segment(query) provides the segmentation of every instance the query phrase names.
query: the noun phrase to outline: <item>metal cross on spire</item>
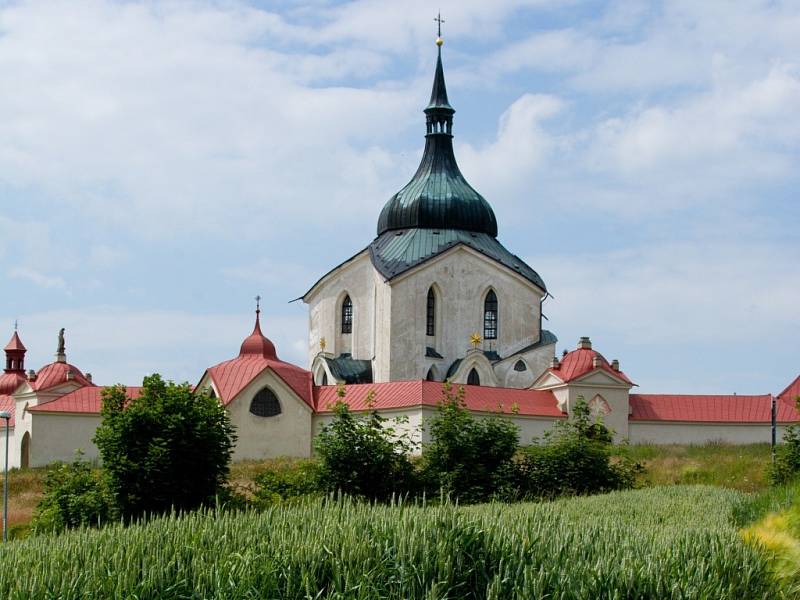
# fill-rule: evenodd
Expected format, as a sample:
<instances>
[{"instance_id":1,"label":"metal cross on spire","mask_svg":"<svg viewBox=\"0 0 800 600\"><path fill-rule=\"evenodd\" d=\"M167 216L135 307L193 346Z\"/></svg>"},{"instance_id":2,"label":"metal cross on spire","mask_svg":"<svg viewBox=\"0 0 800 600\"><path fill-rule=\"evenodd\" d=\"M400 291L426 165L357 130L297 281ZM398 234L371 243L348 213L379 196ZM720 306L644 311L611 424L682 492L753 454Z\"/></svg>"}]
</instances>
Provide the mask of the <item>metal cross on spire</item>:
<instances>
[{"instance_id":1,"label":"metal cross on spire","mask_svg":"<svg viewBox=\"0 0 800 600\"><path fill-rule=\"evenodd\" d=\"M14 331L16 332L18 329L18 321L19 320L15 319L14 324Z\"/></svg>"},{"instance_id":2,"label":"metal cross on spire","mask_svg":"<svg viewBox=\"0 0 800 600\"><path fill-rule=\"evenodd\" d=\"M257 304L256 311L258 313L260 313L260 300L262 299L260 295L257 295L255 298Z\"/></svg>"},{"instance_id":3,"label":"metal cross on spire","mask_svg":"<svg viewBox=\"0 0 800 600\"><path fill-rule=\"evenodd\" d=\"M441 14L440 11L435 19L434 17L434 21L437 22L437 27L438 37L441 38L441 26L445 21L445 20L441 18Z\"/></svg>"}]
</instances>

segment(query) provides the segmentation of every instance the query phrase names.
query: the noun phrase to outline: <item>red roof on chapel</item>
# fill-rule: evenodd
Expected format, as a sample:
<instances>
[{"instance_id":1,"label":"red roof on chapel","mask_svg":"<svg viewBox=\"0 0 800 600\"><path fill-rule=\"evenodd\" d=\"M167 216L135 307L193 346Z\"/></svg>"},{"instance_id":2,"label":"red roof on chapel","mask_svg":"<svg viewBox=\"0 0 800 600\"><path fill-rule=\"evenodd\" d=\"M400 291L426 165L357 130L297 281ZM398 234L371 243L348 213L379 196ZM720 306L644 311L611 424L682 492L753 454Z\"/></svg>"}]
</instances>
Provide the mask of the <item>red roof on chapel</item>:
<instances>
[{"instance_id":1,"label":"red roof on chapel","mask_svg":"<svg viewBox=\"0 0 800 600\"><path fill-rule=\"evenodd\" d=\"M37 391L44 390L69 382L73 382L83 386L94 386L77 367L65 362L53 362L40 369L36 375L36 379L30 382L31 387ZM71 372L71 379L68 377Z\"/></svg>"},{"instance_id":2,"label":"red roof on chapel","mask_svg":"<svg viewBox=\"0 0 800 600\"><path fill-rule=\"evenodd\" d=\"M270 369L313 409L313 385L311 372L281 360L277 356L274 344L261 333L259 311L257 310L255 326L253 332L244 341L241 346L239 356L210 368L207 371L215 386L223 404L227 405L251 382L266 369Z\"/></svg>"},{"instance_id":3,"label":"red roof on chapel","mask_svg":"<svg viewBox=\"0 0 800 600\"><path fill-rule=\"evenodd\" d=\"M102 404L102 391L106 388L98 386L80 388L50 401L28 408L28 412L47 412L68 413L99 414ZM142 388L139 386L126 387L126 394L129 399L136 399L141 393Z\"/></svg>"},{"instance_id":4,"label":"red roof on chapel","mask_svg":"<svg viewBox=\"0 0 800 600\"><path fill-rule=\"evenodd\" d=\"M19 336L15 330L12 337L4 349L6 351L27 351Z\"/></svg>"},{"instance_id":5,"label":"red roof on chapel","mask_svg":"<svg viewBox=\"0 0 800 600\"><path fill-rule=\"evenodd\" d=\"M552 367L548 370L563 381L568 382L576 379L596 369L600 369L625 382L634 385L632 381L622 371L613 369L606 359L598 352L590 348L580 348L567 353L560 361L558 367ZM599 366L595 368L594 363L594 357L600 357Z\"/></svg>"}]
</instances>

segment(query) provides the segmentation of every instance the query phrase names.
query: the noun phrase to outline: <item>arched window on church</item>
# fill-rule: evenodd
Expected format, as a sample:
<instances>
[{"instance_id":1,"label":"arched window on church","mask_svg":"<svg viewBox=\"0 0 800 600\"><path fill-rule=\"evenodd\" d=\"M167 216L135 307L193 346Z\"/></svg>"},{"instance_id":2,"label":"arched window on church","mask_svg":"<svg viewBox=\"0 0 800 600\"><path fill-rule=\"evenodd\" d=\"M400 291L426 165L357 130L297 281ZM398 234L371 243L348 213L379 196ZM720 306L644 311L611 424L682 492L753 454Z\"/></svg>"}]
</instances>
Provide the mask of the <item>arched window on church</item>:
<instances>
[{"instance_id":1,"label":"arched window on church","mask_svg":"<svg viewBox=\"0 0 800 600\"><path fill-rule=\"evenodd\" d=\"M253 398L250 405L250 413L260 417L269 417L278 415L282 412L279 400L274 392L268 387L264 387Z\"/></svg>"},{"instance_id":2,"label":"arched window on church","mask_svg":"<svg viewBox=\"0 0 800 600\"><path fill-rule=\"evenodd\" d=\"M426 381L435 381L436 379L435 371L435 367L431 366L428 371L426 377Z\"/></svg>"},{"instance_id":3,"label":"arched window on church","mask_svg":"<svg viewBox=\"0 0 800 600\"><path fill-rule=\"evenodd\" d=\"M426 315L426 336L435 336L436 322L435 316L436 306L436 299L433 287L430 287L427 294Z\"/></svg>"},{"instance_id":4,"label":"arched window on church","mask_svg":"<svg viewBox=\"0 0 800 600\"><path fill-rule=\"evenodd\" d=\"M497 339L498 327L498 302L497 297L494 291L490 290L486 296L484 307L484 339L489 340Z\"/></svg>"},{"instance_id":5,"label":"arched window on church","mask_svg":"<svg viewBox=\"0 0 800 600\"><path fill-rule=\"evenodd\" d=\"M480 377L477 371L473 367L470 371L468 375L467 382L468 385L473 385L480 386Z\"/></svg>"},{"instance_id":6,"label":"arched window on church","mask_svg":"<svg viewBox=\"0 0 800 600\"><path fill-rule=\"evenodd\" d=\"M346 295L342 303L341 314L341 332L344 334L348 334L352 333L353 321L353 305L350 296Z\"/></svg>"}]
</instances>

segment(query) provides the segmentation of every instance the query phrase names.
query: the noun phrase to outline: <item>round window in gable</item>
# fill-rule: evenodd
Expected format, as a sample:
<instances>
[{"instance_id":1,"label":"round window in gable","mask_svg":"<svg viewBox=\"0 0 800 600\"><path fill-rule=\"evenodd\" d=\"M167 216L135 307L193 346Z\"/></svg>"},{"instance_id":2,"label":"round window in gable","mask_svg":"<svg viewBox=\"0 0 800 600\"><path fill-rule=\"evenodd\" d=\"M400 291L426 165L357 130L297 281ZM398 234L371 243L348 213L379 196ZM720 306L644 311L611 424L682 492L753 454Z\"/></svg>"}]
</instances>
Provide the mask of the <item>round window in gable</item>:
<instances>
[{"instance_id":1,"label":"round window in gable","mask_svg":"<svg viewBox=\"0 0 800 600\"><path fill-rule=\"evenodd\" d=\"M527 370L527 366L523 360L519 360L515 363L514 368L514 370L518 372L523 372Z\"/></svg>"},{"instance_id":2,"label":"round window in gable","mask_svg":"<svg viewBox=\"0 0 800 600\"><path fill-rule=\"evenodd\" d=\"M269 417L279 415L281 411L280 403L275 393L270 388L266 387L258 392L252 400L250 406L250 413L257 416L264 417Z\"/></svg>"}]
</instances>

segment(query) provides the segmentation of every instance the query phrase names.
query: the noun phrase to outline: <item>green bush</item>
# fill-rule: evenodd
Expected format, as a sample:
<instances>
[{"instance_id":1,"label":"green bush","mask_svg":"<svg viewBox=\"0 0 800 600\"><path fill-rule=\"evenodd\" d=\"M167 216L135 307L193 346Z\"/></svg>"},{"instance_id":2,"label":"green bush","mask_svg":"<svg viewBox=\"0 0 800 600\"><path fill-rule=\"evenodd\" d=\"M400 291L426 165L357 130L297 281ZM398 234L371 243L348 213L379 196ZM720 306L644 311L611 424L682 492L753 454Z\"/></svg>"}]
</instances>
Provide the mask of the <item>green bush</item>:
<instances>
[{"instance_id":1,"label":"green bush","mask_svg":"<svg viewBox=\"0 0 800 600\"><path fill-rule=\"evenodd\" d=\"M103 390L102 423L93 439L100 451L110 492L121 515L126 518L175 510L188 510L214 502L217 494L224 491L232 451L236 438L227 412L218 400L203 392L194 392L190 385L164 382L158 374L145 377L140 397L129 401L124 387L117 386Z\"/></svg>"},{"instance_id":2,"label":"green bush","mask_svg":"<svg viewBox=\"0 0 800 600\"><path fill-rule=\"evenodd\" d=\"M273 464L254 478L255 489L252 504L259 508L265 507L301 497L312 495L318 493L320 489L318 463L312 460L303 460L299 461L287 461Z\"/></svg>"},{"instance_id":3,"label":"green bush","mask_svg":"<svg viewBox=\"0 0 800 600\"><path fill-rule=\"evenodd\" d=\"M633 488L637 474L643 468L639 464L627 458L623 452L612 457L612 434L601 422L592 420L588 407L583 399L579 398L574 407L572 419L557 423L551 431L546 434L542 443L537 443L522 450L517 461L517 481L519 495L525 498L550 498L566 495L581 495Z\"/></svg>"},{"instance_id":4,"label":"green bush","mask_svg":"<svg viewBox=\"0 0 800 600\"><path fill-rule=\"evenodd\" d=\"M104 524L112 515L111 501L105 483L98 472L92 469L91 465L82 459L80 451L72 463L57 463L48 471L44 486L44 494L38 505L31 527L36 533L64 531L64 529L85 526L98 526Z\"/></svg>"},{"instance_id":5,"label":"green bush","mask_svg":"<svg viewBox=\"0 0 800 600\"><path fill-rule=\"evenodd\" d=\"M507 497L509 486L513 485L513 459L518 447L518 429L512 422L498 417L475 418L466 407L464 401L464 388L460 387L455 392L449 383L444 383L442 400L437 407L437 416L429 425L431 441L424 449L422 463L422 477L429 491L433 493L441 491L462 502L480 502L496 497Z\"/></svg>"},{"instance_id":6,"label":"green bush","mask_svg":"<svg viewBox=\"0 0 800 600\"><path fill-rule=\"evenodd\" d=\"M775 460L769 469L769 478L771 483L775 485L782 485L788 483L797 478L800 473L800 428L796 425L791 425L786 428L782 443L776 447L775 456Z\"/></svg>"},{"instance_id":7,"label":"green bush","mask_svg":"<svg viewBox=\"0 0 800 600\"><path fill-rule=\"evenodd\" d=\"M416 489L414 469L409 457L414 445L406 435L398 432L386 418L382 417L374 410L364 417L354 415L343 400L345 392L343 386L339 391L340 399L334 407L334 418L332 422L324 426L315 440L315 446L319 461L318 481L320 490L331 493L339 492L358 498L386 501L397 495L405 495Z\"/></svg>"}]
</instances>

